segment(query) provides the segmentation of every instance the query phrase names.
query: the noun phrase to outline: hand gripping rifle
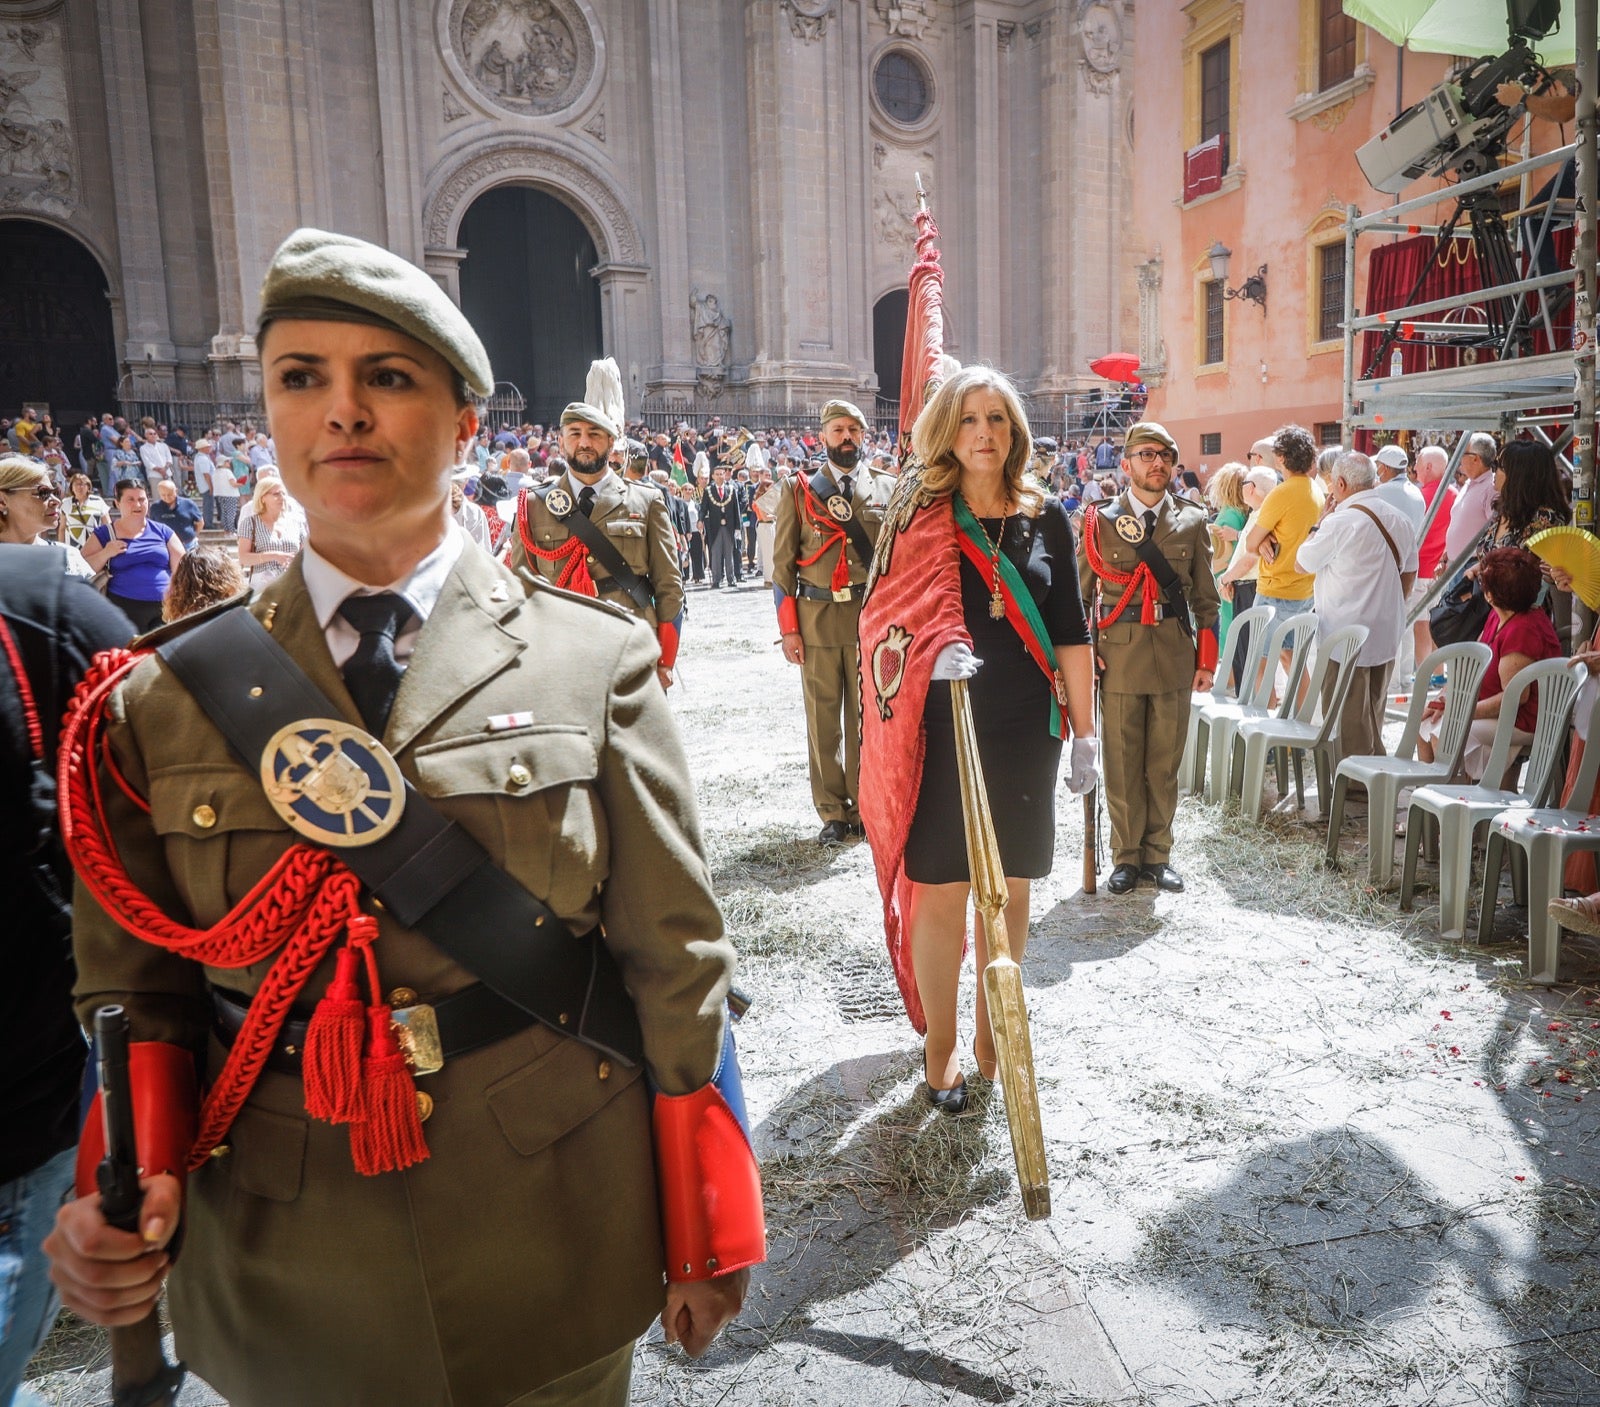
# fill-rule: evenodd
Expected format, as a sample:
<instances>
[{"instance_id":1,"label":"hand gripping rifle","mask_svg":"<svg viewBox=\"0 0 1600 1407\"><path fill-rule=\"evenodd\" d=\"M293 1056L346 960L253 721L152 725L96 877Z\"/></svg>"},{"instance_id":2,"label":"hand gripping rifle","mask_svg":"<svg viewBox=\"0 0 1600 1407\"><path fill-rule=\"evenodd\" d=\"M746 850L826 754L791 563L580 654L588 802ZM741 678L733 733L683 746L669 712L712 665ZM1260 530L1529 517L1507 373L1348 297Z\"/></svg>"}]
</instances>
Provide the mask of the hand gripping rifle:
<instances>
[{"instance_id":1,"label":"hand gripping rifle","mask_svg":"<svg viewBox=\"0 0 1600 1407\"><path fill-rule=\"evenodd\" d=\"M144 1193L140 1186L129 1070L129 1019L122 1005L107 1005L95 1012L94 1032L99 1083L101 1091L106 1153L96 1169L102 1212L108 1224L120 1230L137 1233ZM186 1375L184 1363L170 1364L164 1356L157 1312L153 1307L149 1315L137 1324L109 1329L112 1364L113 1407L174 1407Z\"/></svg>"},{"instance_id":2,"label":"hand gripping rifle","mask_svg":"<svg viewBox=\"0 0 1600 1407\"><path fill-rule=\"evenodd\" d=\"M981 765L966 681L957 679L951 685L958 765L971 885L975 907L986 925L989 961L983 976L993 1039L1021 1192L1028 1220L1044 1219L1050 1215L1049 1185L1028 1023L1020 971L1011 953L1004 915L1008 894Z\"/></svg>"}]
</instances>

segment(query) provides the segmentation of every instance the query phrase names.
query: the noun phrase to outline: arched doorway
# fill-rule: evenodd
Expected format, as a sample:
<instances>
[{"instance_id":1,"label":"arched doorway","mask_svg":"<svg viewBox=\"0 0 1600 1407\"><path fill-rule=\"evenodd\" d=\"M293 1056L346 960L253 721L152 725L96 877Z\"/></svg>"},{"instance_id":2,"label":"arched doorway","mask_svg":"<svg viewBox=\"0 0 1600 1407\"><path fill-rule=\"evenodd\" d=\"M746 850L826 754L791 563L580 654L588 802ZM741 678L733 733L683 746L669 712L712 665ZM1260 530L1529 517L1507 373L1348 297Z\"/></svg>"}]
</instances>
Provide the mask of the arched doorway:
<instances>
[{"instance_id":1,"label":"arched doorway","mask_svg":"<svg viewBox=\"0 0 1600 1407\"><path fill-rule=\"evenodd\" d=\"M460 268L461 307L484 341L497 379L513 382L526 398L528 419L548 425L568 402L581 399L590 362L603 355L600 287L590 271L600 262L592 236L572 209L549 193L526 186L503 186L489 190L474 201L461 221L457 243L468 252Z\"/></svg>"},{"instance_id":2,"label":"arched doorway","mask_svg":"<svg viewBox=\"0 0 1600 1407\"><path fill-rule=\"evenodd\" d=\"M23 405L47 406L65 440L88 415L116 409L116 355L107 281L95 257L74 237L49 225L26 219L0 219L0 415L13 416Z\"/></svg>"},{"instance_id":3,"label":"arched doorway","mask_svg":"<svg viewBox=\"0 0 1600 1407\"><path fill-rule=\"evenodd\" d=\"M898 401L901 391L902 363L909 302L909 289L902 287L890 291L875 303L873 313L874 359L880 398Z\"/></svg>"}]
</instances>

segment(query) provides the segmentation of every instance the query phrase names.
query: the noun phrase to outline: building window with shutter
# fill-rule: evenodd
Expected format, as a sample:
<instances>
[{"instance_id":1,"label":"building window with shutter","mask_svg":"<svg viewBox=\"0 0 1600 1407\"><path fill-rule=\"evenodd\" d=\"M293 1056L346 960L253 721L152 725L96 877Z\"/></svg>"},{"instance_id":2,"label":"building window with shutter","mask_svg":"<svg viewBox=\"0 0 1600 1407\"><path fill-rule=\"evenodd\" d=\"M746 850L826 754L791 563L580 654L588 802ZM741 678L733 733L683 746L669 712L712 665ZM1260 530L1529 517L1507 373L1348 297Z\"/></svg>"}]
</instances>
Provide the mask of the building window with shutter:
<instances>
[{"instance_id":1,"label":"building window with shutter","mask_svg":"<svg viewBox=\"0 0 1600 1407\"><path fill-rule=\"evenodd\" d=\"M1202 52L1200 58L1201 142L1228 133L1230 124L1230 75L1231 41L1225 39Z\"/></svg>"},{"instance_id":2,"label":"building window with shutter","mask_svg":"<svg viewBox=\"0 0 1600 1407\"><path fill-rule=\"evenodd\" d=\"M1321 245L1318 249L1318 282L1319 298L1318 341L1334 341L1342 338L1345 300L1345 248L1342 242Z\"/></svg>"},{"instance_id":3,"label":"building window with shutter","mask_svg":"<svg viewBox=\"0 0 1600 1407\"><path fill-rule=\"evenodd\" d=\"M1207 280L1203 286L1204 328L1204 352L1203 365L1221 364L1225 359L1224 320L1224 285L1222 280Z\"/></svg>"},{"instance_id":4,"label":"building window with shutter","mask_svg":"<svg viewBox=\"0 0 1600 1407\"><path fill-rule=\"evenodd\" d=\"M1324 91L1347 81L1354 76L1356 65L1356 22L1344 13L1342 0L1317 0L1320 6L1318 75L1320 91Z\"/></svg>"},{"instance_id":5,"label":"building window with shutter","mask_svg":"<svg viewBox=\"0 0 1600 1407\"><path fill-rule=\"evenodd\" d=\"M1342 443L1341 422L1317 422L1314 428L1315 437L1319 446L1325 448L1340 446Z\"/></svg>"},{"instance_id":6,"label":"building window with shutter","mask_svg":"<svg viewBox=\"0 0 1600 1407\"><path fill-rule=\"evenodd\" d=\"M1205 455L1221 455L1222 432L1213 432L1211 433L1202 433L1200 437L1200 454Z\"/></svg>"}]
</instances>

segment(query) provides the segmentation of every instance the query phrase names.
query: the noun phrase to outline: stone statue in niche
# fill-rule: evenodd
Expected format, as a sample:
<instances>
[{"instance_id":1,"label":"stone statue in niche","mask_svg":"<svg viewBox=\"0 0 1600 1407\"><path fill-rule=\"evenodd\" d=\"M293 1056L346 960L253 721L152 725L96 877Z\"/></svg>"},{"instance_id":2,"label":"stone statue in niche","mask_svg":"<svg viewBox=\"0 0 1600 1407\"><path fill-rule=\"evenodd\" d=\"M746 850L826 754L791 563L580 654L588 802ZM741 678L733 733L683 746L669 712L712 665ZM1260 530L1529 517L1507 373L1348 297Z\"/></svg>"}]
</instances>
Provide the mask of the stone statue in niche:
<instances>
[{"instance_id":1,"label":"stone statue in niche","mask_svg":"<svg viewBox=\"0 0 1600 1407\"><path fill-rule=\"evenodd\" d=\"M713 293L702 294L697 287L691 290L691 332L694 349L696 374L702 385L710 384L719 387L726 379L731 363L731 320L721 308L719 298Z\"/></svg>"},{"instance_id":2,"label":"stone statue in niche","mask_svg":"<svg viewBox=\"0 0 1600 1407\"><path fill-rule=\"evenodd\" d=\"M828 23L834 12L834 0L782 0L782 8L788 13L792 35L807 43L820 39L826 34Z\"/></svg>"},{"instance_id":3,"label":"stone statue in niche","mask_svg":"<svg viewBox=\"0 0 1600 1407\"><path fill-rule=\"evenodd\" d=\"M452 26L454 42L468 76L492 101L511 110L535 113L555 112L567 104L585 79L592 56L592 39L580 15L561 0L457 0Z\"/></svg>"}]
</instances>

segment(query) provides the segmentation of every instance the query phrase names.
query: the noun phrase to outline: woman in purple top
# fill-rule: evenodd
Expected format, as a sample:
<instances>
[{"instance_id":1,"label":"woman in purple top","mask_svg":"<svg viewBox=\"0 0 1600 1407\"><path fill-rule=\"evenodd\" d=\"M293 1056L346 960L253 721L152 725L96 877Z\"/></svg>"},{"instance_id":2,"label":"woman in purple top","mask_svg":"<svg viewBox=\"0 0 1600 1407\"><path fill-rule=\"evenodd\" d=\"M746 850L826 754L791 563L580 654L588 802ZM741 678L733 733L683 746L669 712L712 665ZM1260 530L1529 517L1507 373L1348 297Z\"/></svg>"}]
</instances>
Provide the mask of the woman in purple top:
<instances>
[{"instance_id":1,"label":"woman in purple top","mask_svg":"<svg viewBox=\"0 0 1600 1407\"><path fill-rule=\"evenodd\" d=\"M108 598L126 614L139 634L154 628L162 622L161 608L172 570L185 550L171 529L148 520L149 501L146 486L134 479L123 479L116 484L116 503L120 515L114 523L95 528L84 544L83 554L94 571L109 570Z\"/></svg>"}]
</instances>

